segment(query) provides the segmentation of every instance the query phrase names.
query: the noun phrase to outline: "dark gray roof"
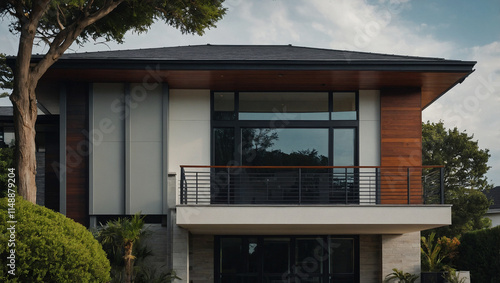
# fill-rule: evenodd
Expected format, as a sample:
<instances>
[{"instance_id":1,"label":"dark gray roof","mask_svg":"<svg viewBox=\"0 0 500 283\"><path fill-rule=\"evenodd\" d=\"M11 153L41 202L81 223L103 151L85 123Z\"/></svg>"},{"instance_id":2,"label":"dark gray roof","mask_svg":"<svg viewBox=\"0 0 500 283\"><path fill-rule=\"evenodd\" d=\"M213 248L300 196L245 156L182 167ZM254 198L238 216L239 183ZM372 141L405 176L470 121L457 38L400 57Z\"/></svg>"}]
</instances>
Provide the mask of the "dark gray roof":
<instances>
[{"instance_id":1,"label":"dark gray roof","mask_svg":"<svg viewBox=\"0 0 500 283\"><path fill-rule=\"evenodd\" d=\"M13 107L11 106L0 106L0 116L13 116Z\"/></svg>"},{"instance_id":2,"label":"dark gray roof","mask_svg":"<svg viewBox=\"0 0 500 283\"><path fill-rule=\"evenodd\" d=\"M493 188L487 193L486 194L488 198L493 200L494 204L490 206L490 209L500 209L500 186L496 186L498 187Z\"/></svg>"},{"instance_id":3,"label":"dark gray roof","mask_svg":"<svg viewBox=\"0 0 500 283\"><path fill-rule=\"evenodd\" d=\"M143 49L74 53L66 53L50 68L71 69L125 69L134 70L149 68L154 64L155 68L162 70L304 70L377 71L457 72L464 73L471 73L476 62L470 61L450 60L439 58L408 56L350 51L336 50L285 45L209 45L201 45L155 48ZM13 66L15 57L9 57L6 62ZM34 56L31 60L36 61L41 59L42 55Z\"/></svg>"},{"instance_id":4,"label":"dark gray roof","mask_svg":"<svg viewBox=\"0 0 500 283\"><path fill-rule=\"evenodd\" d=\"M419 57L348 51L303 47L288 45L209 45L201 45L155 48L127 50L108 51L66 54L61 59L116 59L141 60L145 59L166 60L222 60L226 61L263 60L303 60L312 61L317 60L324 61L375 60L416 61L445 61L441 58Z\"/></svg>"}]
</instances>

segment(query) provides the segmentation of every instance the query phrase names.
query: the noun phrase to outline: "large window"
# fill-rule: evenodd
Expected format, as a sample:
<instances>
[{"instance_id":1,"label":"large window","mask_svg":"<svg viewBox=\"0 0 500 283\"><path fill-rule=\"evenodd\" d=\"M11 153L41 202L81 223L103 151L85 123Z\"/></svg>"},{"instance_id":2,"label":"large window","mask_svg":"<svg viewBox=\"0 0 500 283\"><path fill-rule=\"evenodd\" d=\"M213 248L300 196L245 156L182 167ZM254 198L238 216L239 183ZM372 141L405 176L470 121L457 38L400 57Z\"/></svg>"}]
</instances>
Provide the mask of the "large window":
<instances>
[{"instance_id":1,"label":"large window","mask_svg":"<svg viewBox=\"0 0 500 283\"><path fill-rule=\"evenodd\" d=\"M316 283L337 282L351 283L359 282L359 241L357 236L221 236L216 238L215 253L216 257L215 274L215 282L226 283L274 282L278 283L289 282L312 282Z\"/></svg>"},{"instance_id":2,"label":"large window","mask_svg":"<svg viewBox=\"0 0 500 283\"><path fill-rule=\"evenodd\" d=\"M350 166L357 165L357 131L358 125L357 96L355 92L214 92L212 99L212 144L212 165L234 165L275 166L282 165L305 166Z\"/></svg>"},{"instance_id":3,"label":"large window","mask_svg":"<svg viewBox=\"0 0 500 283\"><path fill-rule=\"evenodd\" d=\"M266 203L278 204L309 203L357 203L359 199L355 170L351 168L307 168L298 172L294 169L286 168L262 168L262 166L358 166L358 148L357 133L358 125L357 96L356 92L214 92L212 98L212 165L223 166L261 166L230 172L224 168L213 169L221 178L211 186L212 203L239 203L243 204Z\"/></svg>"}]
</instances>

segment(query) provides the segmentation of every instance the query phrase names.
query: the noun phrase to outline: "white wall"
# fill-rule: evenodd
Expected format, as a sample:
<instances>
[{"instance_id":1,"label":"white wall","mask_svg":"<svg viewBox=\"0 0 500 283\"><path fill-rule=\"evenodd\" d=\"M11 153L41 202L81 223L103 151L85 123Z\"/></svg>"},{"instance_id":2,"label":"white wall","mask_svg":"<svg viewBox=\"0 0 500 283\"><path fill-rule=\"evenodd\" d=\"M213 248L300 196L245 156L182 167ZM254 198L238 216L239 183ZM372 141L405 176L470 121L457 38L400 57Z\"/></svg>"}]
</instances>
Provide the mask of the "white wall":
<instances>
[{"instance_id":1,"label":"white wall","mask_svg":"<svg viewBox=\"0 0 500 283\"><path fill-rule=\"evenodd\" d=\"M130 89L131 98L130 111L130 209L129 213L133 214L140 211L144 214L162 214L162 199L163 195L162 188L162 129L163 125L162 118L162 88L159 86L152 89L148 90L141 84L131 84Z\"/></svg>"},{"instance_id":2,"label":"white wall","mask_svg":"<svg viewBox=\"0 0 500 283\"><path fill-rule=\"evenodd\" d=\"M162 133L164 125L163 118L163 94L161 84L152 89L139 84L130 84L129 89L129 96L126 95L126 85L119 83L101 83L93 84L90 109L91 107L90 135L92 142L92 147L90 159L90 215L109 214L134 214L138 212L145 214L163 214L163 177L163 160Z\"/></svg>"},{"instance_id":3,"label":"white wall","mask_svg":"<svg viewBox=\"0 0 500 283\"><path fill-rule=\"evenodd\" d=\"M491 227L493 227L500 226L500 210L496 209L498 210L491 210L487 212L486 217L490 218L492 220L492 224Z\"/></svg>"},{"instance_id":4,"label":"white wall","mask_svg":"<svg viewBox=\"0 0 500 283\"><path fill-rule=\"evenodd\" d=\"M360 154L359 163L360 166L380 166L380 94L378 90L359 90L359 156Z\"/></svg>"},{"instance_id":5,"label":"white wall","mask_svg":"<svg viewBox=\"0 0 500 283\"><path fill-rule=\"evenodd\" d=\"M359 90L359 166L380 166L380 94L378 90ZM374 173L375 169L360 169L361 175L365 172L371 177L368 179L364 178L360 188L360 204L372 204L376 199L376 179L373 173Z\"/></svg>"},{"instance_id":6,"label":"white wall","mask_svg":"<svg viewBox=\"0 0 500 283\"><path fill-rule=\"evenodd\" d=\"M169 130L168 151L169 161L168 165L169 171L177 174L177 180L180 180L180 165L210 165L210 140L211 136L210 131L210 90L181 90L171 89L169 92Z\"/></svg>"},{"instance_id":7,"label":"white wall","mask_svg":"<svg viewBox=\"0 0 500 283\"><path fill-rule=\"evenodd\" d=\"M124 88L123 84L94 84L93 89L92 118L93 122L90 130L90 134L92 149L92 155L90 159L91 165L90 203L89 210L89 214L123 214L125 209L125 196L124 192L125 184L124 174L125 170L125 138L124 107L120 108L117 103L124 100Z\"/></svg>"}]
</instances>

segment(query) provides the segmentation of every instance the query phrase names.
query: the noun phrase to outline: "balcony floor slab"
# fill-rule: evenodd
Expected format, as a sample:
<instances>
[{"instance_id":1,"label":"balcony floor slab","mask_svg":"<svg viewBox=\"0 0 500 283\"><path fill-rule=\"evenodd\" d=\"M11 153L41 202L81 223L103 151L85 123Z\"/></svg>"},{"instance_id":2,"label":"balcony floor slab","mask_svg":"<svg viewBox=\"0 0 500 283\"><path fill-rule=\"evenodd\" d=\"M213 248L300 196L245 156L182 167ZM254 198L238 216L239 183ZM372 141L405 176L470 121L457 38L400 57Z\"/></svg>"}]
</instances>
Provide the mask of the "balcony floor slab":
<instances>
[{"instance_id":1,"label":"balcony floor slab","mask_svg":"<svg viewBox=\"0 0 500 283\"><path fill-rule=\"evenodd\" d=\"M298 235L331 234L401 234L420 231L443 226L451 225L451 205L364 205L306 206L302 205L292 206L281 205L269 206L247 205L242 206L230 205L177 205L177 224L195 234L242 235L272 235L285 234Z\"/></svg>"}]
</instances>

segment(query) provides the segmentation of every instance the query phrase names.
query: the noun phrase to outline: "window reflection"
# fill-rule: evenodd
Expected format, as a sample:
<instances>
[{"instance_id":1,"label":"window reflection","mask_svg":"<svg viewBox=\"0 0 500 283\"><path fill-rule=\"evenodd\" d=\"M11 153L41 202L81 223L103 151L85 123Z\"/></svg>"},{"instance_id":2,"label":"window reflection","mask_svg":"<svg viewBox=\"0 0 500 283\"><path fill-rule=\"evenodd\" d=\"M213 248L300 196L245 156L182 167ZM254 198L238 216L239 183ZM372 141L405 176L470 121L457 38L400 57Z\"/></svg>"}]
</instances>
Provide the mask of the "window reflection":
<instances>
[{"instance_id":1,"label":"window reflection","mask_svg":"<svg viewBox=\"0 0 500 283\"><path fill-rule=\"evenodd\" d=\"M236 116L234 106L235 94L231 92L215 92L213 98L214 96L214 120L235 120Z\"/></svg>"},{"instance_id":2,"label":"window reflection","mask_svg":"<svg viewBox=\"0 0 500 283\"><path fill-rule=\"evenodd\" d=\"M355 164L354 156L355 156L355 129L334 129L334 138L333 136L334 144L333 148L334 152L334 166L354 166Z\"/></svg>"},{"instance_id":3,"label":"window reflection","mask_svg":"<svg viewBox=\"0 0 500 283\"><path fill-rule=\"evenodd\" d=\"M265 93L261 92L241 92L239 95L239 120L279 120L283 121L290 120L328 120L328 93L297 93L269 92Z\"/></svg>"},{"instance_id":4,"label":"window reflection","mask_svg":"<svg viewBox=\"0 0 500 283\"><path fill-rule=\"evenodd\" d=\"M214 154L214 165L218 165L222 166L233 165L235 164L234 159L234 139L235 137L234 128L214 128L213 132L214 138L214 148L215 146Z\"/></svg>"},{"instance_id":5,"label":"window reflection","mask_svg":"<svg viewBox=\"0 0 500 283\"><path fill-rule=\"evenodd\" d=\"M264 166L328 166L328 129L281 129L259 128L244 128L242 131L242 159L243 165Z\"/></svg>"},{"instance_id":6,"label":"window reflection","mask_svg":"<svg viewBox=\"0 0 500 283\"><path fill-rule=\"evenodd\" d=\"M333 111L331 115L332 120L357 120L356 101L356 96L354 92L334 92L333 95Z\"/></svg>"}]
</instances>

